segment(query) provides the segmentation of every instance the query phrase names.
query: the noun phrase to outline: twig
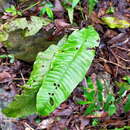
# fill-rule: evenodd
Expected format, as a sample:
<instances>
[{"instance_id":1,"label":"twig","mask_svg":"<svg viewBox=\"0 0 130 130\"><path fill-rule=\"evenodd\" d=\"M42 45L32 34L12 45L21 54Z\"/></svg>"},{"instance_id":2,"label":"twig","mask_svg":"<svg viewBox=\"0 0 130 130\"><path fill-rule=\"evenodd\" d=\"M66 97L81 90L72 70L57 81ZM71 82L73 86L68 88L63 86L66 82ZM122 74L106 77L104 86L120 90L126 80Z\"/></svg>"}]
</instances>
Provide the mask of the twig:
<instances>
[{"instance_id":1,"label":"twig","mask_svg":"<svg viewBox=\"0 0 130 130\"><path fill-rule=\"evenodd\" d=\"M117 55L117 57L119 57L121 59L126 62L130 62L130 60L125 59L120 56Z\"/></svg>"},{"instance_id":2,"label":"twig","mask_svg":"<svg viewBox=\"0 0 130 130\"><path fill-rule=\"evenodd\" d=\"M116 60L117 62L118 65L119 63L119 61L116 55L110 47L109 49L110 51ZM115 76L117 76L118 68L120 67L116 66L116 71Z\"/></svg>"},{"instance_id":3,"label":"twig","mask_svg":"<svg viewBox=\"0 0 130 130\"><path fill-rule=\"evenodd\" d=\"M21 71L20 72L21 76L25 85L25 82L26 84L25 79Z\"/></svg>"},{"instance_id":4,"label":"twig","mask_svg":"<svg viewBox=\"0 0 130 130\"><path fill-rule=\"evenodd\" d=\"M109 61L101 57L99 57L100 60L106 62L104 63L109 63L117 66L123 69L125 69L130 70L130 67L126 67L122 65L115 63L111 61Z\"/></svg>"},{"instance_id":5,"label":"twig","mask_svg":"<svg viewBox=\"0 0 130 130\"><path fill-rule=\"evenodd\" d=\"M124 47L114 46L109 47L112 48L117 48L123 50L130 52L130 49L122 48Z\"/></svg>"},{"instance_id":6,"label":"twig","mask_svg":"<svg viewBox=\"0 0 130 130\"><path fill-rule=\"evenodd\" d=\"M15 81L19 80L23 80L23 78L15 78L13 80ZM24 78L25 82L26 81L29 80Z\"/></svg>"},{"instance_id":7,"label":"twig","mask_svg":"<svg viewBox=\"0 0 130 130\"><path fill-rule=\"evenodd\" d=\"M39 1L35 3L24 9L22 12L24 12L28 10L41 3L41 1Z\"/></svg>"}]
</instances>

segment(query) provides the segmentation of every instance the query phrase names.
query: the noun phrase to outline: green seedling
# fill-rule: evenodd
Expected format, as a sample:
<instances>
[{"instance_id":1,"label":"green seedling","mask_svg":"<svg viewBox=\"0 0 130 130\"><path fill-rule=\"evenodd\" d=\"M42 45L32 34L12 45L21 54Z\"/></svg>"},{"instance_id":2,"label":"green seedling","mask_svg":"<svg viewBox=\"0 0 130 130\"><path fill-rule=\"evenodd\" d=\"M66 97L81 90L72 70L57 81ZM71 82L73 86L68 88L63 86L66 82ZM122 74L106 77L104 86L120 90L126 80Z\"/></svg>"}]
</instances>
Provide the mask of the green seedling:
<instances>
[{"instance_id":1,"label":"green seedling","mask_svg":"<svg viewBox=\"0 0 130 130\"><path fill-rule=\"evenodd\" d=\"M13 55L0 55L1 60L2 59L9 58L10 59L10 63L14 63L15 59Z\"/></svg>"},{"instance_id":2,"label":"green seedling","mask_svg":"<svg viewBox=\"0 0 130 130\"><path fill-rule=\"evenodd\" d=\"M21 16L22 16L22 12L16 9L14 5L13 5L10 7L5 9L5 12L10 13L14 16L18 15Z\"/></svg>"},{"instance_id":3,"label":"green seedling","mask_svg":"<svg viewBox=\"0 0 130 130\"><path fill-rule=\"evenodd\" d=\"M49 2L43 2L42 4L43 8L41 9L39 15L40 13L40 16L44 15L46 13L49 18L53 19L54 18L54 14L53 13L52 8L54 8L53 4Z\"/></svg>"}]
</instances>

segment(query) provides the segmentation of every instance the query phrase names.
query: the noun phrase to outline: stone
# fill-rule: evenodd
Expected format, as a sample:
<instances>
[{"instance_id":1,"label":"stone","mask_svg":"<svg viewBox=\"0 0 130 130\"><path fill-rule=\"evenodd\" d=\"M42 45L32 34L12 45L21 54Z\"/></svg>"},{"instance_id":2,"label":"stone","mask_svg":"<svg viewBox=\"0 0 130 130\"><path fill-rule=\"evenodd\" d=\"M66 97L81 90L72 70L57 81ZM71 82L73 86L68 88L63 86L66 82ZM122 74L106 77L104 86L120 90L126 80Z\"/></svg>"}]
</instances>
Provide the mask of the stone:
<instances>
[{"instance_id":1,"label":"stone","mask_svg":"<svg viewBox=\"0 0 130 130\"><path fill-rule=\"evenodd\" d=\"M27 62L31 62L34 61L36 56L39 51L42 51L46 49L52 44L56 44L61 37L57 37L53 40L50 40L54 29L52 29L49 31L48 32L43 29L44 26L48 25L51 21L41 17L34 16L30 17L30 20L26 20L26 18L17 18L9 23L4 25L3 24L3 29L0 33L0 42L2 42L7 49L9 53L14 55L15 57L16 58Z\"/></svg>"}]
</instances>

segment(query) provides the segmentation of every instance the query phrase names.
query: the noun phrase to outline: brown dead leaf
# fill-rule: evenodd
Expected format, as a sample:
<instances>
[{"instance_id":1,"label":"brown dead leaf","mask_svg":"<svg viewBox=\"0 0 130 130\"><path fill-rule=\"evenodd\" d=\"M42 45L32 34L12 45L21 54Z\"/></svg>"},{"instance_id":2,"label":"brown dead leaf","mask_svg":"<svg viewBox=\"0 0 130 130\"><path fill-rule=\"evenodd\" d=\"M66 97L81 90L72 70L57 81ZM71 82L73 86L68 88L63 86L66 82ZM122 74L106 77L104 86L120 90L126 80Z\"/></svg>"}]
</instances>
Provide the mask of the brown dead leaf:
<instances>
[{"instance_id":1,"label":"brown dead leaf","mask_svg":"<svg viewBox=\"0 0 130 130\"><path fill-rule=\"evenodd\" d=\"M11 79L11 75L7 72L4 71L0 73L0 83L4 83L10 81Z\"/></svg>"},{"instance_id":2,"label":"brown dead leaf","mask_svg":"<svg viewBox=\"0 0 130 130\"><path fill-rule=\"evenodd\" d=\"M107 64L104 64L104 67L105 71L109 73L109 74L113 74L111 67Z\"/></svg>"},{"instance_id":3,"label":"brown dead leaf","mask_svg":"<svg viewBox=\"0 0 130 130\"><path fill-rule=\"evenodd\" d=\"M57 116L70 116L73 112L74 111L70 108L66 109L64 109L60 111L55 112L57 111L55 111L54 115Z\"/></svg>"},{"instance_id":4,"label":"brown dead leaf","mask_svg":"<svg viewBox=\"0 0 130 130\"><path fill-rule=\"evenodd\" d=\"M105 33L103 37L106 38L112 38L116 36L117 34L118 36L117 32L112 30L108 29Z\"/></svg>"},{"instance_id":5,"label":"brown dead leaf","mask_svg":"<svg viewBox=\"0 0 130 130\"><path fill-rule=\"evenodd\" d=\"M2 42L1 44L0 42L0 48L4 47L3 46Z\"/></svg>"},{"instance_id":6,"label":"brown dead leaf","mask_svg":"<svg viewBox=\"0 0 130 130\"><path fill-rule=\"evenodd\" d=\"M103 23L98 17L96 12L93 12L91 16L90 17L90 18L92 22L92 23L97 24L102 24Z\"/></svg>"},{"instance_id":7,"label":"brown dead leaf","mask_svg":"<svg viewBox=\"0 0 130 130\"><path fill-rule=\"evenodd\" d=\"M65 28L70 26L71 25L67 23L63 20L65 19L56 19L55 22L55 26L58 28Z\"/></svg>"},{"instance_id":8,"label":"brown dead leaf","mask_svg":"<svg viewBox=\"0 0 130 130\"><path fill-rule=\"evenodd\" d=\"M54 4L55 6L54 11L59 11L64 12L64 10L63 6L62 6L60 1L59 0L55 0Z\"/></svg>"}]
</instances>

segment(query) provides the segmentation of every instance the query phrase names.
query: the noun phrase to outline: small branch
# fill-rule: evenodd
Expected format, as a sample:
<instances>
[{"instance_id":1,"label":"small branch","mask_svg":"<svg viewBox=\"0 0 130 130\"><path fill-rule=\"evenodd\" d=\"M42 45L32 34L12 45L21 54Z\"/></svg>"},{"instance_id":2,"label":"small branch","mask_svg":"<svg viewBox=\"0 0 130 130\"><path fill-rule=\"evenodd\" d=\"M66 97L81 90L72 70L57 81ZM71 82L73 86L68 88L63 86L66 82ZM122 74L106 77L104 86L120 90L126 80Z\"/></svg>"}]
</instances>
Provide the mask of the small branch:
<instances>
[{"instance_id":1,"label":"small branch","mask_svg":"<svg viewBox=\"0 0 130 130\"><path fill-rule=\"evenodd\" d=\"M100 60L106 62L104 63L109 63L119 67L123 69L130 70L130 67L126 67L122 65L115 63L111 61L109 61L101 57L99 57Z\"/></svg>"}]
</instances>

